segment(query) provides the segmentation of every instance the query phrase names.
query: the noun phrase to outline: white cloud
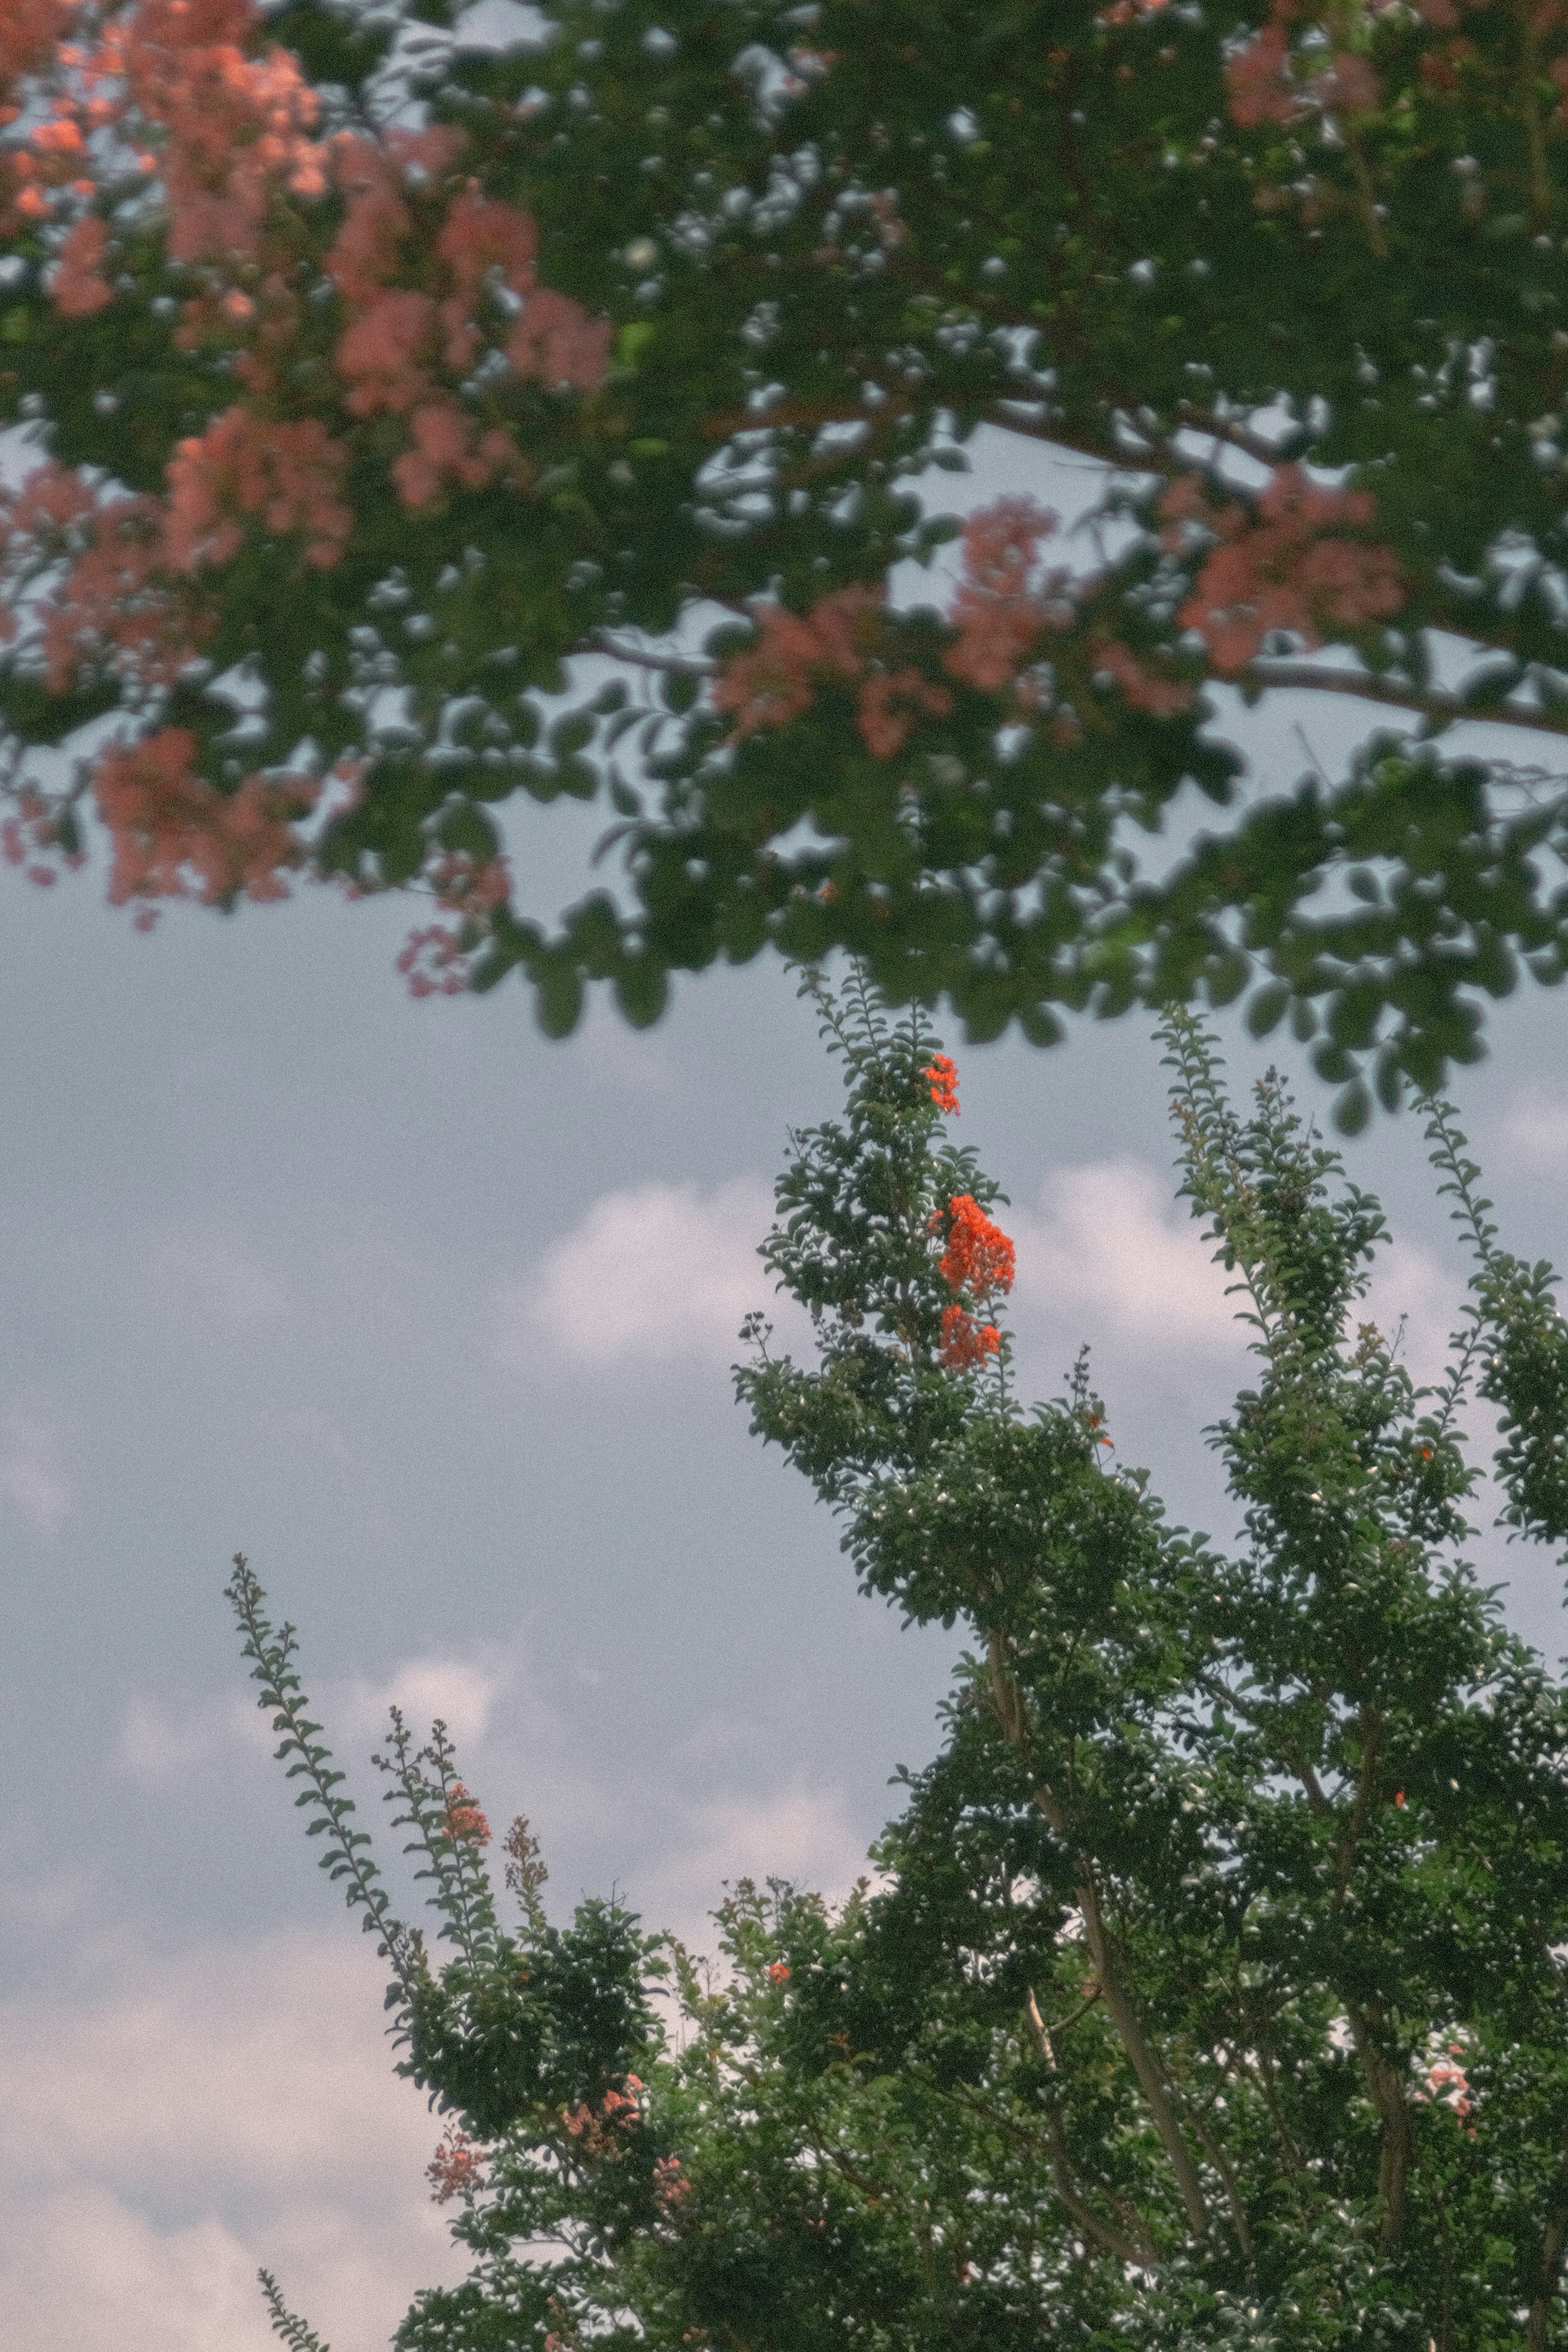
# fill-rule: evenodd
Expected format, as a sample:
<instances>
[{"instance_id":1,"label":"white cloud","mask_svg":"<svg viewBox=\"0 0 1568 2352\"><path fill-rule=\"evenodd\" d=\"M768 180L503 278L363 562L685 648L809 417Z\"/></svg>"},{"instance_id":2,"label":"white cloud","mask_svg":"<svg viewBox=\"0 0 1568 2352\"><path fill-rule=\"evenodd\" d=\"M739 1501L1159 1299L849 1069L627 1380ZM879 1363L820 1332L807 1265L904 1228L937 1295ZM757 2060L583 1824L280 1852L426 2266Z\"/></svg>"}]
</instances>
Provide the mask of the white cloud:
<instances>
[{"instance_id":1,"label":"white cloud","mask_svg":"<svg viewBox=\"0 0 1568 2352\"><path fill-rule=\"evenodd\" d=\"M735 1357L742 1318L757 1308L782 1322L771 1279L756 1255L773 1221L772 1191L758 1177L744 1175L706 1192L694 1183L654 1183L606 1194L592 1204L574 1230L547 1251L529 1277L503 1285L496 1299L497 1360L513 1369L535 1365L563 1353L595 1368L697 1353Z\"/></svg>"},{"instance_id":2,"label":"white cloud","mask_svg":"<svg viewBox=\"0 0 1568 2352\"><path fill-rule=\"evenodd\" d=\"M1174 1198L1170 1177L1140 1159L1124 1157L1061 1169L1042 1186L1038 1210L1010 1219L1017 1245L1018 1277L1014 1298L1024 1337L1031 1324L1048 1323L1057 1333L1069 1319L1071 1339L1122 1343L1115 1360L1118 1384L1134 1369L1124 1349L1135 1346L1136 1358L1203 1358L1213 1374L1221 1355L1238 1356L1250 1335L1234 1318L1246 1299L1225 1295L1235 1277L1215 1264L1200 1226ZM1352 1311L1351 1325L1372 1320L1390 1341L1399 1339L1401 1358L1419 1384L1439 1381L1462 1301L1463 1276L1416 1244L1396 1239L1378 1252L1366 1300Z\"/></svg>"},{"instance_id":3,"label":"white cloud","mask_svg":"<svg viewBox=\"0 0 1568 2352\"><path fill-rule=\"evenodd\" d=\"M840 1900L861 1876L869 1874L864 1841L850 1825L840 1792L795 1788L758 1800L727 1799L693 1808L687 1818L685 1843L637 1889L638 1907L647 1918L699 1948L714 1941L709 1916L722 1898L724 1885L747 1876L760 1885L773 1875Z\"/></svg>"},{"instance_id":4,"label":"white cloud","mask_svg":"<svg viewBox=\"0 0 1568 2352\"><path fill-rule=\"evenodd\" d=\"M443 1720L460 1748L480 1742L490 1727L497 1697L510 1678L506 1665L493 1660L418 1657L401 1662L378 1682L364 1677L322 1681L312 1694L312 1706L325 1725L329 1743L341 1757L385 1737L390 1706L398 1705L421 1743L435 1719ZM131 1698L123 1709L117 1743L117 1761L131 1778L149 1786L185 1779L222 1752L276 1746L269 1721L247 1687L181 1705L141 1694Z\"/></svg>"},{"instance_id":5,"label":"white cloud","mask_svg":"<svg viewBox=\"0 0 1568 2352\"><path fill-rule=\"evenodd\" d=\"M497 1699L509 1677L500 1663L429 1657L403 1661L378 1684L361 1680L328 1689L321 1706L339 1742L384 1735L390 1706L397 1705L421 1740L435 1719L443 1720L459 1748L480 1741L489 1728Z\"/></svg>"},{"instance_id":6,"label":"white cloud","mask_svg":"<svg viewBox=\"0 0 1568 2352\"><path fill-rule=\"evenodd\" d=\"M12 2345L36 2352L262 2352L274 2342L255 2277L257 2265L230 2230L213 2218L165 2231L97 2184L84 2184L71 2192L22 2200L15 2210L0 2269L0 2328Z\"/></svg>"},{"instance_id":7,"label":"white cloud","mask_svg":"<svg viewBox=\"0 0 1568 2352\"><path fill-rule=\"evenodd\" d=\"M1061 1168L1042 1185L1037 1211L1025 1211L1009 1221L1017 1246L1016 1307L1058 1324L1069 1314L1092 1343L1103 1334L1138 1340L1145 1349L1232 1349L1239 1344L1233 1302L1225 1297L1228 1280L1183 1203L1174 1202L1170 1175L1131 1155Z\"/></svg>"},{"instance_id":8,"label":"white cloud","mask_svg":"<svg viewBox=\"0 0 1568 2352\"><path fill-rule=\"evenodd\" d=\"M52 1427L46 1420L16 1412L5 1420L4 1445L0 1447L0 1495L17 1507L39 1534L55 1536L72 1504L72 1488L60 1461L59 1443Z\"/></svg>"},{"instance_id":9,"label":"white cloud","mask_svg":"<svg viewBox=\"0 0 1568 2352\"><path fill-rule=\"evenodd\" d=\"M175 1277L200 1303L229 1323L245 1328L284 1313L288 1303L283 1291L247 1249L226 1235L210 1234L166 1239L157 1255L162 1271Z\"/></svg>"},{"instance_id":10,"label":"white cloud","mask_svg":"<svg viewBox=\"0 0 1568 2352\"><path fill-rule=\"evenodd\" d=\"M0 2340L47 2352L259 2352L270 2337L254 2275L262 2263L277 2270L289 2299L340 2352L365 2352L383 2344L418 2285L461 2274L422 2176L439 2130L416 2091L393 2078L380 1997L384 1965L346 1927L340 1937L278 1937L255 1947L207 1946L177 1960L119 1967L102 1992L0 2004L0 2063L7 2086L0 2130Z\"/></svg>"}]
</instances>

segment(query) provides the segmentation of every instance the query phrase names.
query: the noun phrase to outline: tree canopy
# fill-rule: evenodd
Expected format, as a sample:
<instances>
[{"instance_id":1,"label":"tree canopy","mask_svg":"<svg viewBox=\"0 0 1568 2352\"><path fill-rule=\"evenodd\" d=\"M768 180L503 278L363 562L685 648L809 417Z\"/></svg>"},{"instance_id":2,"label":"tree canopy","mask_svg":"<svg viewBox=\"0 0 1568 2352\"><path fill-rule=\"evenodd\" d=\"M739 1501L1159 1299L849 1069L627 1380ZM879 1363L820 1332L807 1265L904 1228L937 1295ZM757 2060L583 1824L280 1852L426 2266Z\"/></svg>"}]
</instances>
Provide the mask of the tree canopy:
<instances>
[{"instance_id":1,"label":"tree canopy","mask_svg":"<svg viewBox=\"0 0 1568 2352\"><path fill-rule=\"evenodd\" d=\"M1568 441L1568 5L1554 0L564 0L499 51L443 0L12 0L0 23L0 415L26 427L32 468L5 488L4 706L11 858L41 880L107 834L112 896L151 919L163 897L268 898L298 873L434 896L404 961L421 991L528 976L553 1034L602 980L634 1023L657 1017L671 973L757 954L855 952L893 1001L950 1002L972 1034L1057 1035L1060 1010L1247 997L1260 1033L1289 1013L1349 1123L1476 1051L1481 999L1564 971L1564 786L1547 742L1568 728L1563 520ZM1101 468L1092 524L1071 533L1021 493L953 521L942 492L983 425ZM605 800L613 881L543 923L514 903L535 800ZM1359 716L1359 744L1341 773L1254 772L1228 738L1239 704L1310 686ZM1480 716L1513 730L1455 750L1453 727Z\"/></svg>"},{"instance_id":2,"label":"tree canopy","mask_svg":"<svg viewBox=\"0 0 1568 2352\"><path fill-rule=\"evenodd\" d=\"M1003 1312L1013 1254L978 1158L946 1139L956 1075L917 1015L894 1024L866 997L823 1009L847 1078L845 1116L794 1138L764 1259L816 1326L809 1360L775 1358L760 1315L737 1381L757 1434L780 1446L837 1517L861 1588L966 1637L941 1742L846 1905L778 1883L730 1890L712 1967L602 1904L550 1923L537 1840L520 1821L504 1842L518 1921L507 1926L484 1857L490 1827L440 1726L423 1748L396 1717L383 1769L450 1956L401 1925L281 1632L243 1560L230 1588L256 1680L330 1870L388 1956L402 2068L445 2112L430 2178L474 2263L465 2284L422 2295L396 2338L403 2352L1543 2352L1568 2345L1561 2277L1568 2237L1568 1706L1562 1680L1509 1631L1469 1559L1479 1469L1461 1421L1484 1400L1501 1418L1497 1473L1509 1522L1559 1563L1568 1534L1568 1329L1552 1306L1552 1274L1502 1249L1451 1109L1427 1104L1433 1160L1475 1265L1469 1307L1440 1386L1416 1389L1391 1340L1356 1315L1384 1221L1269 1074L1245 1113L1230 1102L1210 1039L1186 1015L1168 1024L1183 1190L1233 1279L1253 1377L1214 1432L1240 1525L1229 1543L1171 1526L1143 1474L1121 1464L1083 1363L1054 1402L1019 1396ZM320 2350L269 2280L278 2329L301 2352Z\"/></svg>"}]
</instances>

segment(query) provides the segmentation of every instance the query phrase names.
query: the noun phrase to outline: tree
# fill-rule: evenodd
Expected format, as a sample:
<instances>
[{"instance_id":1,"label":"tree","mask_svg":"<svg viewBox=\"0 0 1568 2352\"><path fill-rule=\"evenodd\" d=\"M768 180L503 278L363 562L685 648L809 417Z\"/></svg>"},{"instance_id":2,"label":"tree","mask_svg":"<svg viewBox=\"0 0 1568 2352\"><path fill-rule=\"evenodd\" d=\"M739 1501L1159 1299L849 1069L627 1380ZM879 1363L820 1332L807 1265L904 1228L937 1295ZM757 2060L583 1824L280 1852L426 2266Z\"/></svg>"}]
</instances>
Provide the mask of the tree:
<instances>
[{"instance_id":1,"label":"tree","mask_svg":"<svg viewBox=\"0 0 1568 2352\"><path fill-rule=\"evenodd\" d=\"M838 1910L787 1885L739 1885L720 1908L716 1970L599 1906L550 1927L528 1824L507 1840L522 1926L501 1927L480 1851L490 1832L439 1727L423 1753L397 1720L386 1769L455 1956L442 1966L395 1920L259 1587L242 1561L231 1589L256 1675L331 1868L382 1942L408 2073L451 2117L431 2176L476 2261L465 2285L422 2297L397 2338L402 2348L695 2345L707 2352L1042 2352L1042 2347L1537 2352L1568 2344L1561 2277L1568 2229L1568 1693L1502 1621L1464 1556L1477 1473L1458 1423L1469 1396L1498 1407L1505 1514L1520 1537L1560 1554L1568 1532L1568 1330L1552 1305L1552 1275L1501 1250L1450 1108L1427 1105L1434 1163L1476 1264L1469 1307L1444 1382L1422 1391L1356 1307L1385 1225L1270 1073L1245 1118L1228 1101L1212 1044L1186 1015L1166 1025L1184 1192L1233 1278L1256 1371L1213 1433L1242 1522L1234 1549L1168 1525L1145 1475L1119 1465L1082 1359L1063 1398L1027 1409L1016 1393L1002 1310L1013 1255L977 1157L945 1139L957 1075L916 1014L895 1023L864 992L839 1006L818 989L830 1045L845 1062L847 1115L795 1139L765 1262L815 1319L816 1362L773 1358L760 1317L737 1381L757 1433L782 1447L835 1515L862 1590L967 1635L941 1748L873 1856L877 1872Z\"/></svg>"},{"instance_id":2,"label":"tree","mask_svg":"<svg viewBox=\"0 0 1568 2352\"><path fill-rule=\"evenodd\" d=\"M0 231L7 240L0 414L24 424L39 463L5 494L9 856L41 882L83 856L94 811L111 844L110 896L153 920L162 898L267 898L302 872L361 891L418 884L436 903L403 959L418 991L528 977L551 1034L571 1029L588 982L606 981L633 1023L657 1018L672 970L848 947L893 1001L951 1002L972 1036L1059 1034L1057 1011L1247 997L1260 1034L1288 1012L1352 1127L1368 1113L1364 1063L1387 1101L1477 1053L1480 999L1564 971L1563 788L1541 741L1563 732L1566 5L1552 0L1109 0L1104 7L852 0L564 0L534 48L482 53L442 0L11 0L0 30ZM969 518L956 583L918 573L953 531L936 481L985 424L1103 468L1096 513L1076 537L1023 495ZM610 800L619 879L542 926L514 907L503 820L562 794ZM1306 685L1365 720L1344 773L1254 777L1224 735L1238 705ZM1505 721L1503 753L1452 750L1456 722Z\"/></svg>"}]
</instances>

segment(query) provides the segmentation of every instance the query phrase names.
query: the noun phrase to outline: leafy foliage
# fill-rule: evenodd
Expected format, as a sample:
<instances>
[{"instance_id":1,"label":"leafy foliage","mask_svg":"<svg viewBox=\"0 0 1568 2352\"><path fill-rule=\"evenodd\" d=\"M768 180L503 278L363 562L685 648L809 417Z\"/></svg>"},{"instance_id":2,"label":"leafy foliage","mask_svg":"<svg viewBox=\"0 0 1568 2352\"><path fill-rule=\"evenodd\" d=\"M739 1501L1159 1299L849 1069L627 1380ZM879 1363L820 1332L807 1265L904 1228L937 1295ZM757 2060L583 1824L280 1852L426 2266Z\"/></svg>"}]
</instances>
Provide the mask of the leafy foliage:
<instances>
[{"instance_id":1,"label":"leafy foliage","mask_svg":"<svg viewBox=\"0 0 1568 2352\"><path fill-rule=\"evenodd\" d=\"M439 1731L419 1757L394 1724L392 1787L455 1956L438 1971L420 1953L393 1992L411 2038L403 2065L455 2118L431 2174L476 2262L464 2287L423 2297L398 2337L404 2348L615 2345L778 2352L1248 2347L1248 2352L1542 2352L1568 2344L1561 2277L1568 2224L1568 1699L1466 1560L1477 1469L1458 1423L1472 1390L1503 1407L1498 1479L1521 1538L1562 1545L1563 1342L1549 1276L1500 1253L1450 1106L1428 1105L1435 1164L1477 1258L1470 1309L1442 1385L1418 1391L1385 1337L1357 1316L1384 1220L1270 1073L1244 1113L1230 1101L1211 1039L1186 1014L1166 1024L1183 1190L1231 1277L1255 1367L1231 1413L1212 1430L1241 1523L1233 1547L1169 1525L1144 1475L1118 1465L1083 1358L1055 1402L1021 1402L1000 1318L1011 1265L979 1161L946 1139L957 1076L916 1012L894 1017L862 982L840 1002L807 979L846 1083L844 1117L794 1137L764 1260L815 1322L814 1360L775 1358L760 1316L737 1383L757 1434L781 1446L835 1516L862 1588L967 1636L942 1739L847 1904L743 1882L720 1906L713 1964L590 1905L566 1932L545 1923L537 1847L525 1823L507 1841L523 1931L500 1928L480 1863L487 1829ZM265 1693L305 1703L245 1580L235 1587ZM321 1808L334 1789L310 1725L287 1717L285 1755L307 1758ZM995 1346L955 1345L953 1315L988 1323Z\"/></svg>"},{"instance_id":2,"label":"leafy foliage","mask_svg":"<svg viewBox=\"0 0 1568 2352\"><path fill-rule=\"evenodd\" d=\"M952 1003L971 1035L1059 1034L1058 1011L1241 996L1260 1032L1288 1012L1353 1125L1371 1103L1475 1055L1482 1000L1563 972L1564 790L1553 769L1451 743L1463 719L1562 734L1568 9L1561 0L1225 0L1225 5L831 0L561 0L533 47L480 50L445 0L24 0L0 31L0 235L7 239L0 404L48 461L6 499L8 854L40 879L84 854L91 803L112 839L111 894L152 919L162 897L275 897L297 872L434 896L405 964L420 991L528 977L554 1034L603 981L634 1024L658 1017L671 971L850 948L892 1002ZM956 530L939 492L983 425L1090 463L1092 511L1072 531L1017 497L970 518L958 577L920 571ZM515 908L507 850L519 807L607 798L620 878L543 925ZM1251 777L1226 734L1237 705L1306 686L1367 720L1342 774Z\"/></svg>"}]
</instances>

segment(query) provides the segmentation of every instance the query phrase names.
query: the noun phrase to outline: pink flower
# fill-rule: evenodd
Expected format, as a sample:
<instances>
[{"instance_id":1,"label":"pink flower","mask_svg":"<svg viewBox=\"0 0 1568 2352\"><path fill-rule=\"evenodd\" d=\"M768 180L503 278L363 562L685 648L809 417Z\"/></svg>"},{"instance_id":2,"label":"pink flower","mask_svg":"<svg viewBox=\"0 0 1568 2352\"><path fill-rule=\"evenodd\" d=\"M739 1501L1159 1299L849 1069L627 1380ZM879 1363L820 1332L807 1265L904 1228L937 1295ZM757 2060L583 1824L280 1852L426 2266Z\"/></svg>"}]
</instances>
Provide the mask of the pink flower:
<instances>
[{"instance_id":1,"label":"pink flower","mask_svg":"<svg viewBox=\"0 0 1568 2352\"><path fill-rule=\"evenodd\" d=\"M859 731L874 757L886 758L898 751L907 739L916 714L923 712L941 718L952 710L952 695L911 667L892 673L877 672L867 677L861 689L858 718Z\"/></svg>"},{"instance_id":2,"label":"pink flower","mask_svg":"<svg viewBox=\"0 0 1568 2352\"><path fill-rule=\"evenodd\" d=\"M615 331L610 320L591 319L573 299L543 287L528 295L522 314L504 346L507 358L518 377L542 383L548 388L569 387L590 392L603 383Z\"/></svg>"},{"instance_id":3,"label":"pink flower","mask_svg":"<svg viewBox=\"0 0 1568 2352\"><path fill-rule=\"evenodd\" d=\"M88 215L73 226L61 249L50 283L50 295L57 310L65 317L90 317L106 307L114 299L113 289L100 274L108 246L107 224L96 215Z\"/></svg>"},{"instance_id":4,"label":"pink flower","mask_svg":"<svg viewBox=\"0 0 1568 2352\"><path fill-rule=\"evenodd\" d=\"M1327 534L1333 525L1363 528L1376 510L1369 493L1322 488L1296 464L1277 467L1250 516L1237 503L1204 512L1201 518L1218 537L1180 614L1181 625L1203 635L1218 671L1232 676L1254 658L1271 632L1281 629L1300 635L1310 647L1322 645L1327 629L1353 630L1400 611L1406 593L1401 567L1389 548ZM1197 515L1190 490L1176 485L1163 502L1165 514L1177 525Z\"/></svg>"},{"instance_id":5,"label":"pink flower","mask_svg":"<svg viewBox=\"0 0 1568 2352\"><path fill-rule=\"evenodd\" d=\"M1029 591L1039 541L1055 530L1058 517L1029 498L1005 498L970 516L963 535L964 574L948 615L958 636L944 656L944 665L954 677L983 690L995 690L1009 683L1047 622L1040 603Z\"/></svg>"},{"instance_id":6,"label":"pink flower","mask_svg":"<svg viewBox=\"0 0 1568 2352\"><path fill-rule=\"evenodd\" d=\"M1130 707L1155 718L1168 719L1191 709L1195 699L1192 688L1179 682L1161 679L1147 671L1130 649L1116 639L1104 639L1095 647L1099 666L1113 677Z\"/></svg>"},{"instance_id":7,"label":"pink flower","mask_svg":"<svg viewBox=\"0 0 1568 2352\"><path fill-rule=\"evenodd\" d=\"M170 465L166 559L174 569L186 572L229 562L242 542L240 518L257 518L273 537L302 533L307 562L324 569L339 561L353 523L351 512L337 495L348 453L315 418L290 424L272 423L236 404L214 420L203 436L182 440Z\"/></svg>"}]
</instances>

